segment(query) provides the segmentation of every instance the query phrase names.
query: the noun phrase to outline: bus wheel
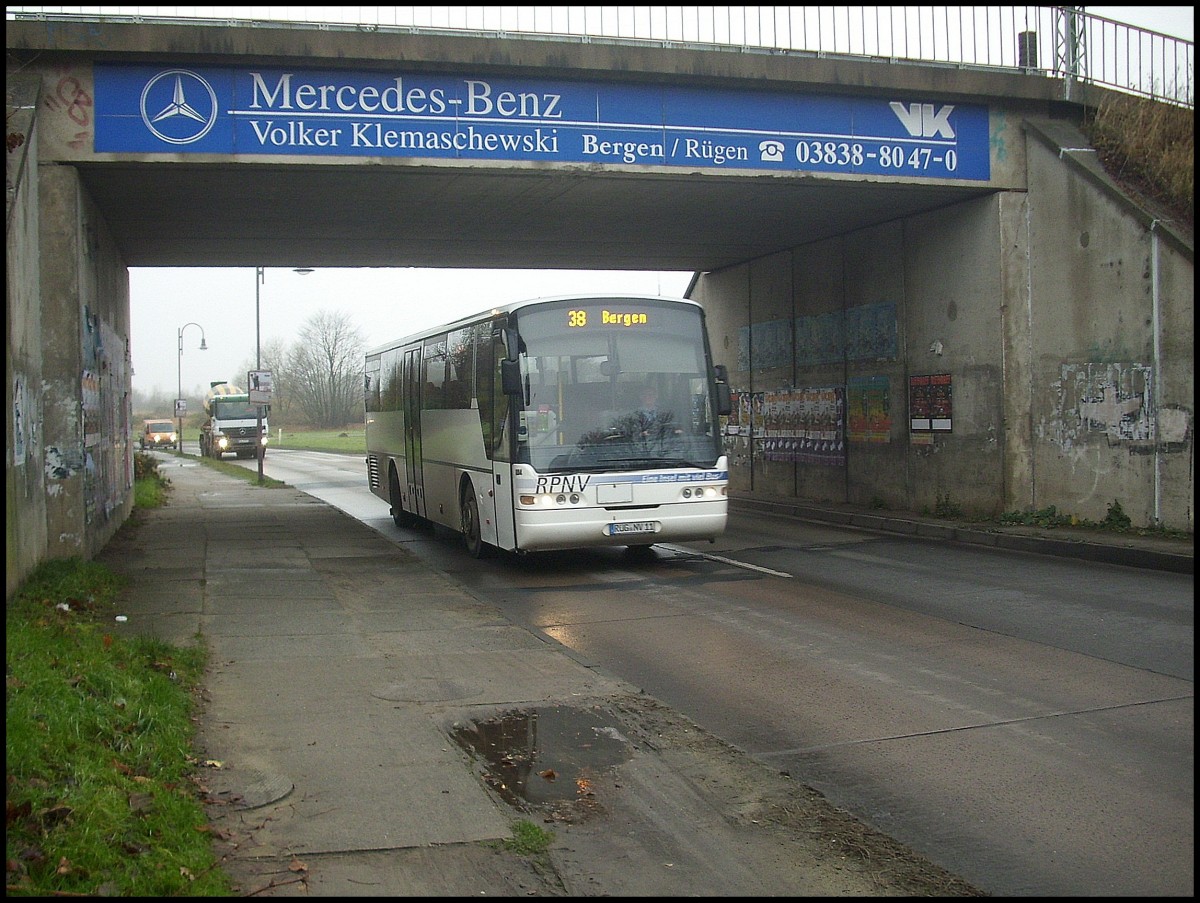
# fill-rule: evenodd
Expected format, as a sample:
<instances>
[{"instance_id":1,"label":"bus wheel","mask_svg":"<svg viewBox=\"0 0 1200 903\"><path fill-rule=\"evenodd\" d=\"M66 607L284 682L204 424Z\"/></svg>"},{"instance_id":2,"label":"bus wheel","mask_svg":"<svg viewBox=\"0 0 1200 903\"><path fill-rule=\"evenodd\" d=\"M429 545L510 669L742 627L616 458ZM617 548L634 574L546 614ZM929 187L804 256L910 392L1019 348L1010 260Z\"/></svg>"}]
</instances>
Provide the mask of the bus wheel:
<instances>
[{"instance_id":1,"label":"bus wheel","mask_svg":"<svg viewBox=\"0 0 1200 903\"><path fill-rule=\"evenodd\" d=\"M481 526L477 502L472 489L468 484L462 496L461 512L462 530L465 540L466 547L470 555L475 558L483 558L488 556L490 547L481 538Z\"/></svg>"},{"instance_id":2,"label":"bus wheel","mask_svg":"<svg viewBox=\"0 0 1200 903\"><path fill-rule=\"evenodd\" d=\"M397 474L393 468L389 474L389 497L392 518L395 525L401 528L413 528L416 524L416 516L404 510L401 499L400 489Z\"/></svg>"}]
</instances>

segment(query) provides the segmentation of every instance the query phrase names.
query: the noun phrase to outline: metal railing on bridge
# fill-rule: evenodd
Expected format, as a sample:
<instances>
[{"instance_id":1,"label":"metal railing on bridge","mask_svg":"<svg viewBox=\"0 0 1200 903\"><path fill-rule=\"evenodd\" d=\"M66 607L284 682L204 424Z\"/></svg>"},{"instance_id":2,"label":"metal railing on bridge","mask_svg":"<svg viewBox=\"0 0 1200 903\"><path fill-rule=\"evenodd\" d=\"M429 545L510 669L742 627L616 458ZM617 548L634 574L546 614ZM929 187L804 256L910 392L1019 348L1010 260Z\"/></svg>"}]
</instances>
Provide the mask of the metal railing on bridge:
<instances>
[{"instance_id":1,"label":"metal railing on bridge","mask_svg":"<svg viewBox=\"0 0 1200 903\"><path fill-rule=\"evenodd\" d=\"M933 64L1020 72L1063 81L1063 99L1072 100L1076 84L1092 84L1194 109L1194 43L1086 12L1082 7L824 7L668 7L664 6L494 7L281 7L7 6L6 18L66 17L141 22L181 22L251 27L262 24L315 28L391 30L600 42L633 43L727 51L873 59L892 64Z\"/></svg>"}]
</instances>

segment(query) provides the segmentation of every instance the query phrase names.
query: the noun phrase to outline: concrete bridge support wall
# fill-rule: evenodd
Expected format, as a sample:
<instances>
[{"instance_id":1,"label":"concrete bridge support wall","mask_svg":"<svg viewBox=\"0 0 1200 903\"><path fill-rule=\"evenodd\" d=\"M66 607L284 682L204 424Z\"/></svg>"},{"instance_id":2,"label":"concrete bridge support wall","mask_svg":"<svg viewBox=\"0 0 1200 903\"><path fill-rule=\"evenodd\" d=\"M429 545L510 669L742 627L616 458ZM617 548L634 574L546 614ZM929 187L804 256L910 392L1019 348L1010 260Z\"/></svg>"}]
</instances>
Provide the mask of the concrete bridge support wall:
<instances>
[{"instance_id":1,"label":"concrete bridge support wall","mask_svg":"<svg viewBox=\"0 0 1200 903\"><path fill-rule=\"evenodd\" d=\"M999 513L1004 498L1000 327L1002 307L997 196L967 202L912 220L888 223L701 277L692 296L705 305L716 358L730 368L734 390L743 396L739 432L729 439L735 492L907 509L935 508L940 499L981 512ZM909 431L909 377L950 374L952 389L949 431Z\"/></svg>"},{"instance_id":2,"label":"concrete bridge support wall","mask_svg":"<svg viewBox=\"0 0 1200 903\"><path fill-rule=\"evenodd\" d=\"M798 248L699 277L691 296L705 305L716 359L728 366L741 403L729 439L735 493L930 511L951 508L986 516L1054 507L1059 513L1100 522L1116 502L1136 525L1194 530L1193 404L1194 256L1191 245L1143 211L1105 177L1088 149L1080 161L1064 157L1065 148L1086 148L1082 135L1059 123L1028 127L1029 190L1004 192Z\"/></svg>"},{"instance_id":3,"label":"concrete bridge support wall","mask_svg":"<svg viewBox=\"0 0 1200 903\"><path fill-rule=\"evenodd\" d=\"M1194 246L1167 223L1142 210L1108 180L1091 150L1058 122L1027 124L1029 156L1030 334L1030 398L1033 482L1029 488L1030 502L1037 510L1052 504L1064 511L1099 520L1115 500L1136 524L1160 523L1182 529L1194 529Z\"/></svg>"},{"instance_id":4,"label":"concrete bridge support wall","mask_svg":"<svg viewBox=\"0 0 1200 903\"><path fill-rule=\"evenodd\" d=\"M49 548L52 557L80 556L89 559L100 550L132 511L131 384L130 312L128 270L120 257L98 210L89 198L74 167L51 164L40 166L42 323L44 452Z\"/></svg>"},{"instance_id":5,"label":"concrete bridge support wall","mask_svg":"<svg viewBox=\"0 0 1200 903\"><path fill-rule=\"evenodd\" d=\"M33 127L38 101L38 80L14 79L8 84L7 133L21 142L6 154L6 384L11 411L6 427L6 599L10 598L25 576L47 555L46 499L42 463L42 388L40 262L37 224L39 216L38 175L38 135Z\"/></svg>"},{"instance_id":6,"label":"concrete bridge support wall","mask_svg":"<svg viewBox=\"0 0 1200 903\"><path fill-rule=\"evenodd\" d=\"M6 600L41 561L56 558L93 558L132 512L131 377L129 274L99 213L85 192L75 167L37 161L38 135L34 116L9 118L9 132L21 135L24 161L9 160L6 299L8 346L6 374L12 406L6 441ZM10 98L10 113L24 106Z\"/></svg>"}]
</instances>

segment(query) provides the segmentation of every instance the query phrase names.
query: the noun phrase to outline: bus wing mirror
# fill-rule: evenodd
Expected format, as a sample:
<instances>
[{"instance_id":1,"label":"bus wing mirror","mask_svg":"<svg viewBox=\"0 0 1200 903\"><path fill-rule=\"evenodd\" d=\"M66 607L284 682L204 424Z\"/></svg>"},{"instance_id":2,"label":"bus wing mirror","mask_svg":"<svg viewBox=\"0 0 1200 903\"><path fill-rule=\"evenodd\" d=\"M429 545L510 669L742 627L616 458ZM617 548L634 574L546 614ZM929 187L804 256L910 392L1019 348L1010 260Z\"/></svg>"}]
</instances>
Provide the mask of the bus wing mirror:
<instances>
[{"instance_id":1,"label":"bus wing mirror","mask_svg":"<svg viewBox=\"0 0 1200 903\"><path fill-rule=\"evenodd\" d=\"M521 349L521 344L520 337L516 329L512 328L504 328L503 333L504 343L508 359L514 361L518 359Z\"/></svg>"},{"instance_id":2,"label":"bus wing mirror","mask_svg":"<svg viewBox=\"0 0 1200 903\"><path fill-rule=\"evenodd\" d=\"M523 388L519 360L503 360L500 362L502 390L505 395L523 395Z\"/></svg>"},{"instance_id":3,"label":"bus wing mirror","mask_svg":"<svg viewBox=\"0 0 1200 903\"><path fill-rule=\"evenodd\" d=\"M727 368L723 365L714 365L716 398L716 408L718 415L729 415L732 411L732 397L728 381Z\"/></svg>"}]
</instances>

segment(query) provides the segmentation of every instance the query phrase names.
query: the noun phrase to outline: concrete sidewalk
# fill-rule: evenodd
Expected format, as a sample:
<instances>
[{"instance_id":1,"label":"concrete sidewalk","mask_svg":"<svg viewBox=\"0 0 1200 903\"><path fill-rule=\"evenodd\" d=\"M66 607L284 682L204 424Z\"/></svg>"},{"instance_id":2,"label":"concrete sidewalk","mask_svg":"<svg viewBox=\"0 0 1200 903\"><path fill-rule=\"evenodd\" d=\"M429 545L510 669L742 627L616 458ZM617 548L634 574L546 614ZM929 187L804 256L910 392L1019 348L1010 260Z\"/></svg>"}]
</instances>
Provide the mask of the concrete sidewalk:
<instances>
[{"instance_id":1,"label":"concrete sidewalk","mask_svg":"<svg viewBox=\"0 0 1200 903\"><path fill-rule=\"evenodd\" d=\"M731 511L740 510L829 524L885 534L897 534L937 541L959 543L1132 567L1194 574L1194 540L1156 535L1143 535L1091 529L983 522L900 511L867 508L841 504L821 504L761 495L741 495L729 503Z\"/></svg>"},{"instance_id":2,"label":"concrete sidewalk","mask_svg":"<svg viewBox=\"0 0 1200 903\"><path fill-rule=\"evenodd\" d=\"M174 487L167 507L146 513L144 523L121 531L99 559L132 579L123 630L188 645L202 638L212 651L201 740L211 790L218 826L233 835L232 870L241 878L283 876L292 857L429 847L511 837L511 817L490 798L463 750L451 742L442 725L449 704L520 706L573 697L611 696L623 691L503 619L366 526L296 489L263 489L187 461L166 471ZM371 894L422 893L422 889L386 880L371 887ZM323 874L321 893L362 894L352 883L334 888ZM485 890L474 882L463 893Z\"/></svg>"},{"instance_id":3,"label":"concrete sidewalk","mask_svg":"<svg viewBox=\"0 0 1200 903\"><path fill-rule=\"evenodd\" d=\"M399 546L339 510L293 488L263 489L184 458L166 471L173 486L168 506L135 515L97 559L130 579L121 633L153 635L179 645L205 642L211 653L198 739L212 822L228 870L244 894L385 896L530 895L598 896L971 894L971 887L831 807L815 794L721 743L627 684L585 666L560 647L517 626ZM556 833L547 857L525 857L496 847L525 818ZM455 738L484 737L504 754L499 762ZM557 780L562 796L539 802L529 791ZM565 745L552 769L538 749ZM848 839L871 855L848 859L842 851Z\"/></svg>"}]
</instances>

